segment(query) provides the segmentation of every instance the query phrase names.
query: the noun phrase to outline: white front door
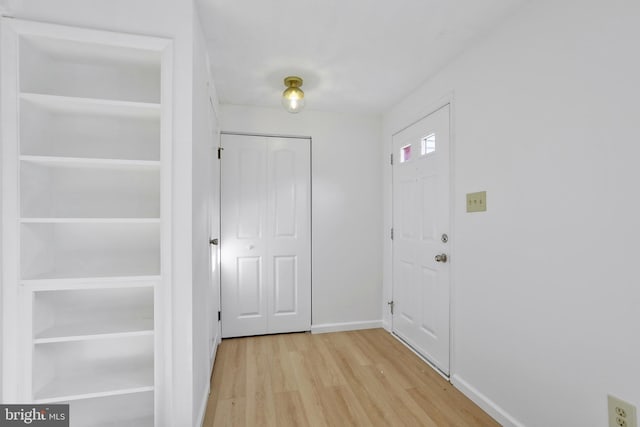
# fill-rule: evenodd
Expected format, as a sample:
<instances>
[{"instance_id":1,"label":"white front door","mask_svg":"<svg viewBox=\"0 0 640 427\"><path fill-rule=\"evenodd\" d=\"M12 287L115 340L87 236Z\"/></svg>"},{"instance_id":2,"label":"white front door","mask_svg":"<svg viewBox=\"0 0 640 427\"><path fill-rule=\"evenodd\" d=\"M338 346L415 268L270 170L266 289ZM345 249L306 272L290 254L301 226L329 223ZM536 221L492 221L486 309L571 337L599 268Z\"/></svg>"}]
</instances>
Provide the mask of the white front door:
<instances>
[{"instance_id":1,"label":"white front door","mask_svg":"<svg viewBox=\"0 0 640 427\"><path fill-rule=\"evenodd\" d=\"M393 332L425 357L445 374L449 374L449 311L450 289L449 259L442 255L449 255L448 235L450 218L449 145L449 106L447 105L393 136L394 161L393 166L393 220L394 224L393 257L393 297L394 303Z\"/></svg>"},{"instance_id":2,"label":"white front door","mask_svg":"<svg viewBox=\"0 0 640 427\"><path fill-rule=\"evenodd\" d=\"M221 188L221 247L222 337L230 337L310 330L311 322L310 160L310 139L233 135L222 135Z\"/></svg>"}]
</instances>

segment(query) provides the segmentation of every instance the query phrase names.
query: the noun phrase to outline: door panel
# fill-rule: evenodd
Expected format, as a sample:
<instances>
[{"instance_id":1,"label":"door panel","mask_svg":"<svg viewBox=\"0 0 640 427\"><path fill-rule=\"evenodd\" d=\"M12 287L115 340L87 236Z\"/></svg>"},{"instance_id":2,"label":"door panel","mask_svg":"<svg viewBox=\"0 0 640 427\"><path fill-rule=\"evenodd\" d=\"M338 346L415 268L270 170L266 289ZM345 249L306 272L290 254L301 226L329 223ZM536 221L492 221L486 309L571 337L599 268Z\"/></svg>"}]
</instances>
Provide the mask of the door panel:
<instances>
[{"instance_id":1,"label":"door panel","mask_svg":"<svg viewBox=\"0 0 640 427\"><path fill-rule=\"evenodd\" d=\"M422 201L422 206L415 211L423 213L420 219L422 223L420 227L423 241L429 241L433 242L436 238L437 228L438 224L437 220L438 202L437 192L438 184L437 176L429 176L421 179L420 184L422 196L417 199Z\"/></svg>"},{"instance_id":2,"label":"door panel","mask_svg":"<svg viewBox=\"0 0 640 427\"><path fill-rule=\"evenodd\" d=\"M274 258L274 287L274 314L288 314L296 312L296 297L297 283L296 276L297 264L295 256L279 256Z\"/></svg>"},{"instance_id":3,"label":"door panel","mask_svg":"<svg viewBox=\"0 0 640 427\"><path fill-rule=\"evenodd\" d=\"M295 174L296 170L296 153L290 150L281 149L273 153L273 166L274 180L273 185L274 199L275 237L295 237L296 225L296 178Z\"/></svg>"},{"instance_id":4,"label":"door panel","mask_svg":"<svg viewBox=\"0 0 640 427\"><path fill-rule=\"evenodd\" d=\"M421 312L422 316L421 329L435 338L437 333L436 320L437 306L435 305L439 298L433 298L432 295L437 295L438 289L438 281L437 272L429 268L425 268L423 267L421 271L421 279L422 289L419 289L420 293L420 299L422 303Z\"/></svg>"},{"instance_id":5,"label":"door panel","mask_svg":"<svg viewBox=\"0 0 640 427\"><path fill-rule=\"evenodd\" d=\"M263 233L261 233L264 220L264 210L262 206L263 195L265 190L264 185L264 172L265 153L262 147L245 147L240 152L236 159L237 163L237 178L239 182L239 187L236 202L237 215L238 219L237 226L237 239L259 239ZM231 155L236 153L226 153L224 154Z\"/></svg>"},{"instance_id":6,"label":"door panel","mask_svg":"<svg viewBox=\"0 0 640 427\"><path fill-rule=\"evenodd\" d=\"M401 220L399 230L404 239L412 239L416 237L418 213L416 183L414 179L403 179L400 183L400 201L401 205L400 214Z\"/></svg>"},{"instance_id":7,"label":"door panel","mask_svg":"<svg viewBox=\"0 0 640 427\"><path fill-rule=\"evenodd\" d=\"M443 233L449 234L449 107L445 106L394 136L393 140L394 154L398 161L393 164L393 209L395 237L393 243L393 288L394 302L393 331L443 372L449 374L449 263L435 262L435 255L448 253L448 244L440 239Z\"/></svg>"},{"instance_id":8,"label":"door panel","mask_svg":"<svg viewBox=\"0 0 640 427\"><path fill-rule=\"evenodd\" d=\"M238 313L239 317L252 317L264 315L262 308L263 304L262 289L261 257L245 257L237 259L238 263L237 283L238 295L237 294L239 308Z\"/></svg>"},{"instance_id":9,"label":"door panel","mask_svg":"<svg viewBox=\"0 0 640 427\"><path fill-rule=\"evenodd\" d=\"M221 242L222 264L222 328L224 337L254 335L269 333L304 331L310 329L311 319L310 198L310 141L305 139L262 137L237 135L223 135L222 174L222 237Z\"/></svg>"}]
</instances>

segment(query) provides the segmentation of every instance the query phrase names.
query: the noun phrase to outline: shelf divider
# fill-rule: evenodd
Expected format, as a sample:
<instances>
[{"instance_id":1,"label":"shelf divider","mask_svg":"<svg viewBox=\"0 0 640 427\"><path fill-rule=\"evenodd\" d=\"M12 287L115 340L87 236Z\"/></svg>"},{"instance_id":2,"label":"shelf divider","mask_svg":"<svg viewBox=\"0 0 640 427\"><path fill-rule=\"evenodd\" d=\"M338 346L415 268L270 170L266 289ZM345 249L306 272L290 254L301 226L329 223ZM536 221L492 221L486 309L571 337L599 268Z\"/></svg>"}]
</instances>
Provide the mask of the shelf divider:
<instances>
[{"instance_id":1,"label":"shelf divider","mask_svg":"<svg viewBox=\"0 0 640 427\"><path fill-rule=\"evenodd\" d=\"M109 390L98 392L91 392L74 394L62 395L52 397L36 398L34 401L35 404L57 403L76 400L97 398L121 395L154 391L154 386L142 386L138 387Z\"/></svg>"},{"instance_id":2,"label":"shelf divider","mask_svg":"<svg viewBox=\"0 0 640 427\"><path fill-rule=\"evenodd\" d=\"M38 338L34 339L34 344L38 345L63 342L86 341L102 339L124 338L128 337L145 336L150 336L154 334L154 332L151 328L146 330L142 330L123 332L98 333L83 335L75 335L59 336L48 338Z\"/></svg>"},{"instance_id":3,"label":"shelf divider","mask_svg":"<svg viewBox=\"0 0 640 427\"><path fill-rule=\"evenodd\" d=\"M153 287L162 281L162 275L149 275L147 276L126 276L70 278L66 279L62 278L50 279L35 279L21 280L20 284L28 288L33 291L56 290L93 289L132 287Z\"/></svg>"},{"instance_id":4,"label":"shelf divider","mask_svg":"<svg viewBox=\"0 0 640 427\"><path fill-rule=\"evenodd\" d=\"M20 99L30 102L53 111L67 112L79 114L89 114L154 119L160 119L161 105L156 103L135 102L96 98L87 98L36 93L20 92Z\"/></svg>"},{"instance_id":5,"label":"shelf divider","mask_svg":"<svg viewBox=\"0 0 640 427\"><path fill-rule=\"evenodd\" d=\"M57 218L50 217L46 218L21 218L20 223L71 223L69 224L78 223L94 223L99 224L104 223L108 224L110 223L143 224L149 224L160 223L160 218Z\"/></svg>"},{"instance_id":6,"label":"shelf divider","mask_svg":"<svg viewBox=\"0 0 640 427\"><path fill-rule=\"evenodd\" d=\"M19 159L23 162L27 162L54 167L61 167L72 168L74 167L89 168L124 169L149 170L160 170L160 161L148 160L132 160L110 159L88 158L65 157L49 156L21 155Z\"/></svg>"}]
</instances>

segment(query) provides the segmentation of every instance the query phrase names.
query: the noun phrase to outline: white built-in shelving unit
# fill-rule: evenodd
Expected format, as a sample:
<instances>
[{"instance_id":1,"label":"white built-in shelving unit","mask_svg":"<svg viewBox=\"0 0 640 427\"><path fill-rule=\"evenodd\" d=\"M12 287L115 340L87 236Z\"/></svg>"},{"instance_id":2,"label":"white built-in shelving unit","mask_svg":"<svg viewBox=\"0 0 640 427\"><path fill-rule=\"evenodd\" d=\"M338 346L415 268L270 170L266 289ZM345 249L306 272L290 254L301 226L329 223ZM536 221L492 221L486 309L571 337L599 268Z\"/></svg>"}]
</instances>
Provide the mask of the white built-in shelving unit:
<instances>
[{"instance_id":1,"label":"white built-in shelving unit","mask_svg":"<svg viewBox=\"0 0 640 427\"><path fill-rule=\"evenodd\" d=\"M3 396L6 401L41 403L70 403L72 427L114 426L158 426L159 389L165 379L163 353L167 347L163 318L168 309L170 290L170 252L171 42L164 39L75 28L4 18L2 24L2 146L4 210L3 215Z\"/></svg>"}]
</instances>

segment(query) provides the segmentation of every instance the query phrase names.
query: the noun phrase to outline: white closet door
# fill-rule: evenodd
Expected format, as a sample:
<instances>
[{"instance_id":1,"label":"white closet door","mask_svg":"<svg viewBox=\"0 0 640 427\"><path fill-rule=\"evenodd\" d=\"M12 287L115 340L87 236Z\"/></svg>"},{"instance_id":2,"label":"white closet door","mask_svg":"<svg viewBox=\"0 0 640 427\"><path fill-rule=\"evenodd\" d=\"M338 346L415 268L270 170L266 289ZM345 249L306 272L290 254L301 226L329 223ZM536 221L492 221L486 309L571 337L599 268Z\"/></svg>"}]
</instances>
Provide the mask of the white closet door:
<instances>
[{"instance_id":1,"label":"white closet door","mask_svg":"<svg viewBox=\"0 0 640 427\"><path fill-rule=\"evenodd\" d=\"M222 204L221 221L222 337L242 336L310 330L311 320L310 165L310 141L306 139L266 137L238 135L222 135L221 187Z\"/></svg>"}]
</instances>

